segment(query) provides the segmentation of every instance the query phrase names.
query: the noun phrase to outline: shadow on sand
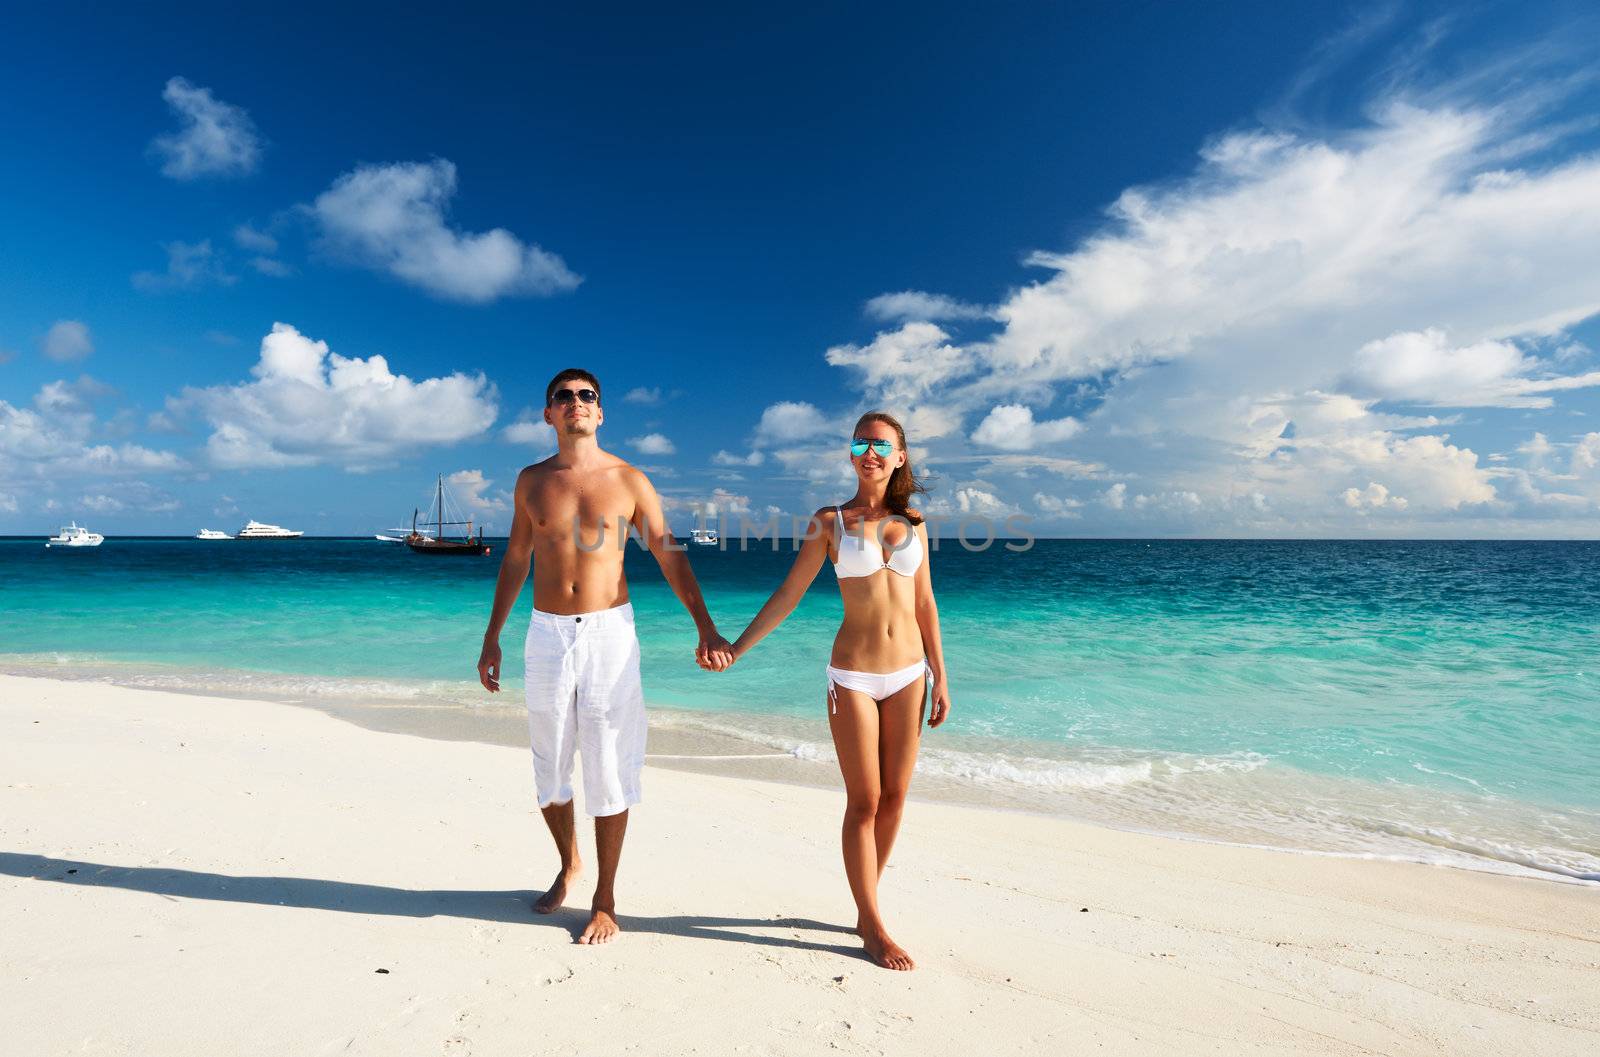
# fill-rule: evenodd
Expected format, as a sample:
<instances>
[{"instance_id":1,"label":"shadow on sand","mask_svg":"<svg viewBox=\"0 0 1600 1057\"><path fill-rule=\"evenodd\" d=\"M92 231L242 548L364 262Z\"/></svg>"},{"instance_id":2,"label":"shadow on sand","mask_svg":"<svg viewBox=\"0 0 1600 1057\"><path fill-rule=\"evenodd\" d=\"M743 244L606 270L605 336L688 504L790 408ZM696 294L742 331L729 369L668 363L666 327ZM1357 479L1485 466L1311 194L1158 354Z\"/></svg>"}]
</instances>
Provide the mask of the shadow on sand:
<instances>
[{"instance_id":1,"label":"shadow on sand","mask_svg":"<svg viewBox=\"0 0 1600 1057\"><path fill-rule=\"evenodd\" d=\"M0 852L0 874L70 885L125 889L173 899L201 899L340 912L420 918L442 917L561 928L576 938L587 921L587 914L570 906L550 915L534 914L530 905L541 893L528 890L416 890L331 880L268 876L243 876L157 867L127 867L20 853ZM805 919L781 917L766 919L683 915L659 917L619 916L619 924L626 931L700 938L865 957L861 947L812 942L798 937L740 930L814 931L854 936L851 928Z\"/></svg>"}]
</instances>

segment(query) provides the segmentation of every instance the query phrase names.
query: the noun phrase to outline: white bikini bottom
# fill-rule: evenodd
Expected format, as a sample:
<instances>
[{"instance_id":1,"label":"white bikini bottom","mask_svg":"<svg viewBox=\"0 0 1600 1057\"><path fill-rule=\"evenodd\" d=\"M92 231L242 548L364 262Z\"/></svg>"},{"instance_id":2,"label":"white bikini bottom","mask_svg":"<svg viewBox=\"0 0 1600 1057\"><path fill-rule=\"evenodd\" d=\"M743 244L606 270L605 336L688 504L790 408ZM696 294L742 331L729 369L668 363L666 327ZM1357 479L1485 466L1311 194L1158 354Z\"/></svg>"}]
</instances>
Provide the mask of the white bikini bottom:
<instances>
[{"instance_id":1,"label":"white bikini bottom","mask_svg":"<svg viewBox=\"0 0 1600 1057\"><path fill-rule=\"evenodd\" d=\"M826 666L831 713L837 714L836 687L867 693L875 701L883 701L927 673L931 684L931 669L925 659L898 671L887 673L870 673L838 668L831 665Z\"/></svg>"}]
</instances>

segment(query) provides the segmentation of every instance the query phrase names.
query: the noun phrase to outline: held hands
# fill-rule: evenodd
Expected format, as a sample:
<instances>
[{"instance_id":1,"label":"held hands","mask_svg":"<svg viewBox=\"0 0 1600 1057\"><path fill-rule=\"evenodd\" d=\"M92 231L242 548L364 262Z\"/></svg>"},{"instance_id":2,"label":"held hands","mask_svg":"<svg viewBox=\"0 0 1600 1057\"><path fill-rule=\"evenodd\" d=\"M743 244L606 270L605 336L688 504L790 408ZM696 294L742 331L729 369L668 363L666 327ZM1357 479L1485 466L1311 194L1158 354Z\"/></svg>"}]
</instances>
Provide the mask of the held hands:
<instances>
[{"instance_id":1,"label":"held hands","mask_svg":"<svg viewBox=\"0 0 1600 1057\"><path fill-rule=\"evenodd\" d=\"M736 658L731 645L718 633L713 631L708 634L702 634L695 655L696 663L705 670L716 672L724 671L733 664Z\"/></svg>"},{"instance_id":2,"label":"held hands","mask_svg":"<svg viewBox=\"0 0 1600 1057\"><path fill-rule=\"evenodd\" d=\"M941 679L934 682L932 690L932 706L928 724L930 728L938 727L948 718L951 708L951 703L946 682Z\"/></svg>"},{"instance_id":3,"label":"held hands","mask_svg":"<svg viewBox=\"0 0 1600 1057\"><path fill-rule=\"evenodd\" d=\"M499 677L501 673L502 655L498 641L485 639L477 666L480 683L491 693L499 692Z\"/></svg>"}]
</instances>

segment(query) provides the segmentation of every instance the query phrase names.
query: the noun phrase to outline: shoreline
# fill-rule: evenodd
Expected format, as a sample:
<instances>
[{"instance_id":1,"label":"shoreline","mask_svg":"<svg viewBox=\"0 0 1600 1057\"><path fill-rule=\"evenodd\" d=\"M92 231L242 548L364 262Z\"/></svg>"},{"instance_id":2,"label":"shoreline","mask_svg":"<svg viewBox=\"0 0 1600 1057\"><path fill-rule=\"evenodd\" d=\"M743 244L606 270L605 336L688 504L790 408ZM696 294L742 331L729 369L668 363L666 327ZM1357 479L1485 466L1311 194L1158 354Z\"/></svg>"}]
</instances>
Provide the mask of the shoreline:
<instances>
[{"instance_id":1,"label":"shoreline","mask_svg":"<svg viewBox=\"0 0 1600 1057\"><path fill-rule=\"evenodd\" d=\"M940 734L929 734L911 793L913 801L944 803L1051 818L1166 839L1361 861L1397 862L1600 887L1600 871L1544 861L1513 845L1496 845L1412 826L1402 840L1399 826L1378 835L1385 841L1373 847L1371 834L1339 835L1354 846L1316 846L1327 835L1311 831L1294 842L1280 834L1228 818L1224 802L1204 830L1194 820L1134 815L1115 798L1120 791L1111 782L1106 796L1092 786L1068 790L1046 802L1041 791L982 781L960 771L973 761L958 749L954 773L939 774ZM289 705L323 713L367 730L527 750L527 737L520 693L513 689L483 703L386 698L363 691L346 694L287 692L282 686L301 678L315 684L367 686L363 681L335 677L262 672L208 673L214 678L263 679L274 685L219 689L212 685L181 685L184 667L151 662L98 665L95 673L71 678L51 669L62 662L11 655L0 663L0 677L26 678ZM651 720L647 763L668 769L833 790L840 785L830 751L812 732L797 730L792 717L774 714L691 710L649 704ZM1357 786L1275 766L1279 796L1303 798L1305 782L1325 783L1320 793L1333 801ZM398 691L401 686L374 679L373 686ZM463 682L449 689L479 691L476 685Z\"/></svg>"},{"instance_id":2,"label":"shoreline","mask_svg":"<svg viewBox=\"0 0 1600 1057\"><path fill-rule=\"evenodd\" d=\"M920 963L913 974L888 973L865 962L847 928L852 910L837 861L837 792L646 766L646 799L631 819L619 895L623 937L603 949L574 946L593 876L581 877L574 905L547 919L527 909L556 863L532 800L530 768L522 750L370 731L310 708L59 681L0 676L0 905L7 907L8 939L0 953L9 998L30 1011L16 1039L26 1052L295 1053L503 1052L536 1044L540 1052L655 1053L826 1052L969 1054L1097 1046L1110 1054L1211 1050L1284 1054L1583 1054L1600 1038L1600 999L1587 984L1600 968L1600 897L1584 887L1409 864L1307 856L1127 833L1067 820L933 802L915 804L883 883L892 928Z\"/></svg>"}]
</instances>

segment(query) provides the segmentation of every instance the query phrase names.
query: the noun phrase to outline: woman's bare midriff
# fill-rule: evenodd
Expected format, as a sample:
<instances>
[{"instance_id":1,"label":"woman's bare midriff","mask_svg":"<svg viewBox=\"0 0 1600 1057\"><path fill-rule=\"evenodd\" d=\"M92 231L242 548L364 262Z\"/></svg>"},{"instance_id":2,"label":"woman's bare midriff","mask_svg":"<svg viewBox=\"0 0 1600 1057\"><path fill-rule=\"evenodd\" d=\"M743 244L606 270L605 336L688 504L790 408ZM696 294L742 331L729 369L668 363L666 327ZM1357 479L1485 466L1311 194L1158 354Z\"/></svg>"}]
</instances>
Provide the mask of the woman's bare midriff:
<instances>
[{"instance_id":1,"label":"woman's bare midriff","mask_svg":"<svg viewBox=\"0 0 1600 1057\"><path fill-rule=\"evenodd\" d=\"M869 576L847 578L839 581L844 608L844 619L833 647L830 663L838 668L882 674L902 670L922 660L925 655L920 628L915 617L915 580L888 570L882 570Z\"/></svg>"}]
</instances>

